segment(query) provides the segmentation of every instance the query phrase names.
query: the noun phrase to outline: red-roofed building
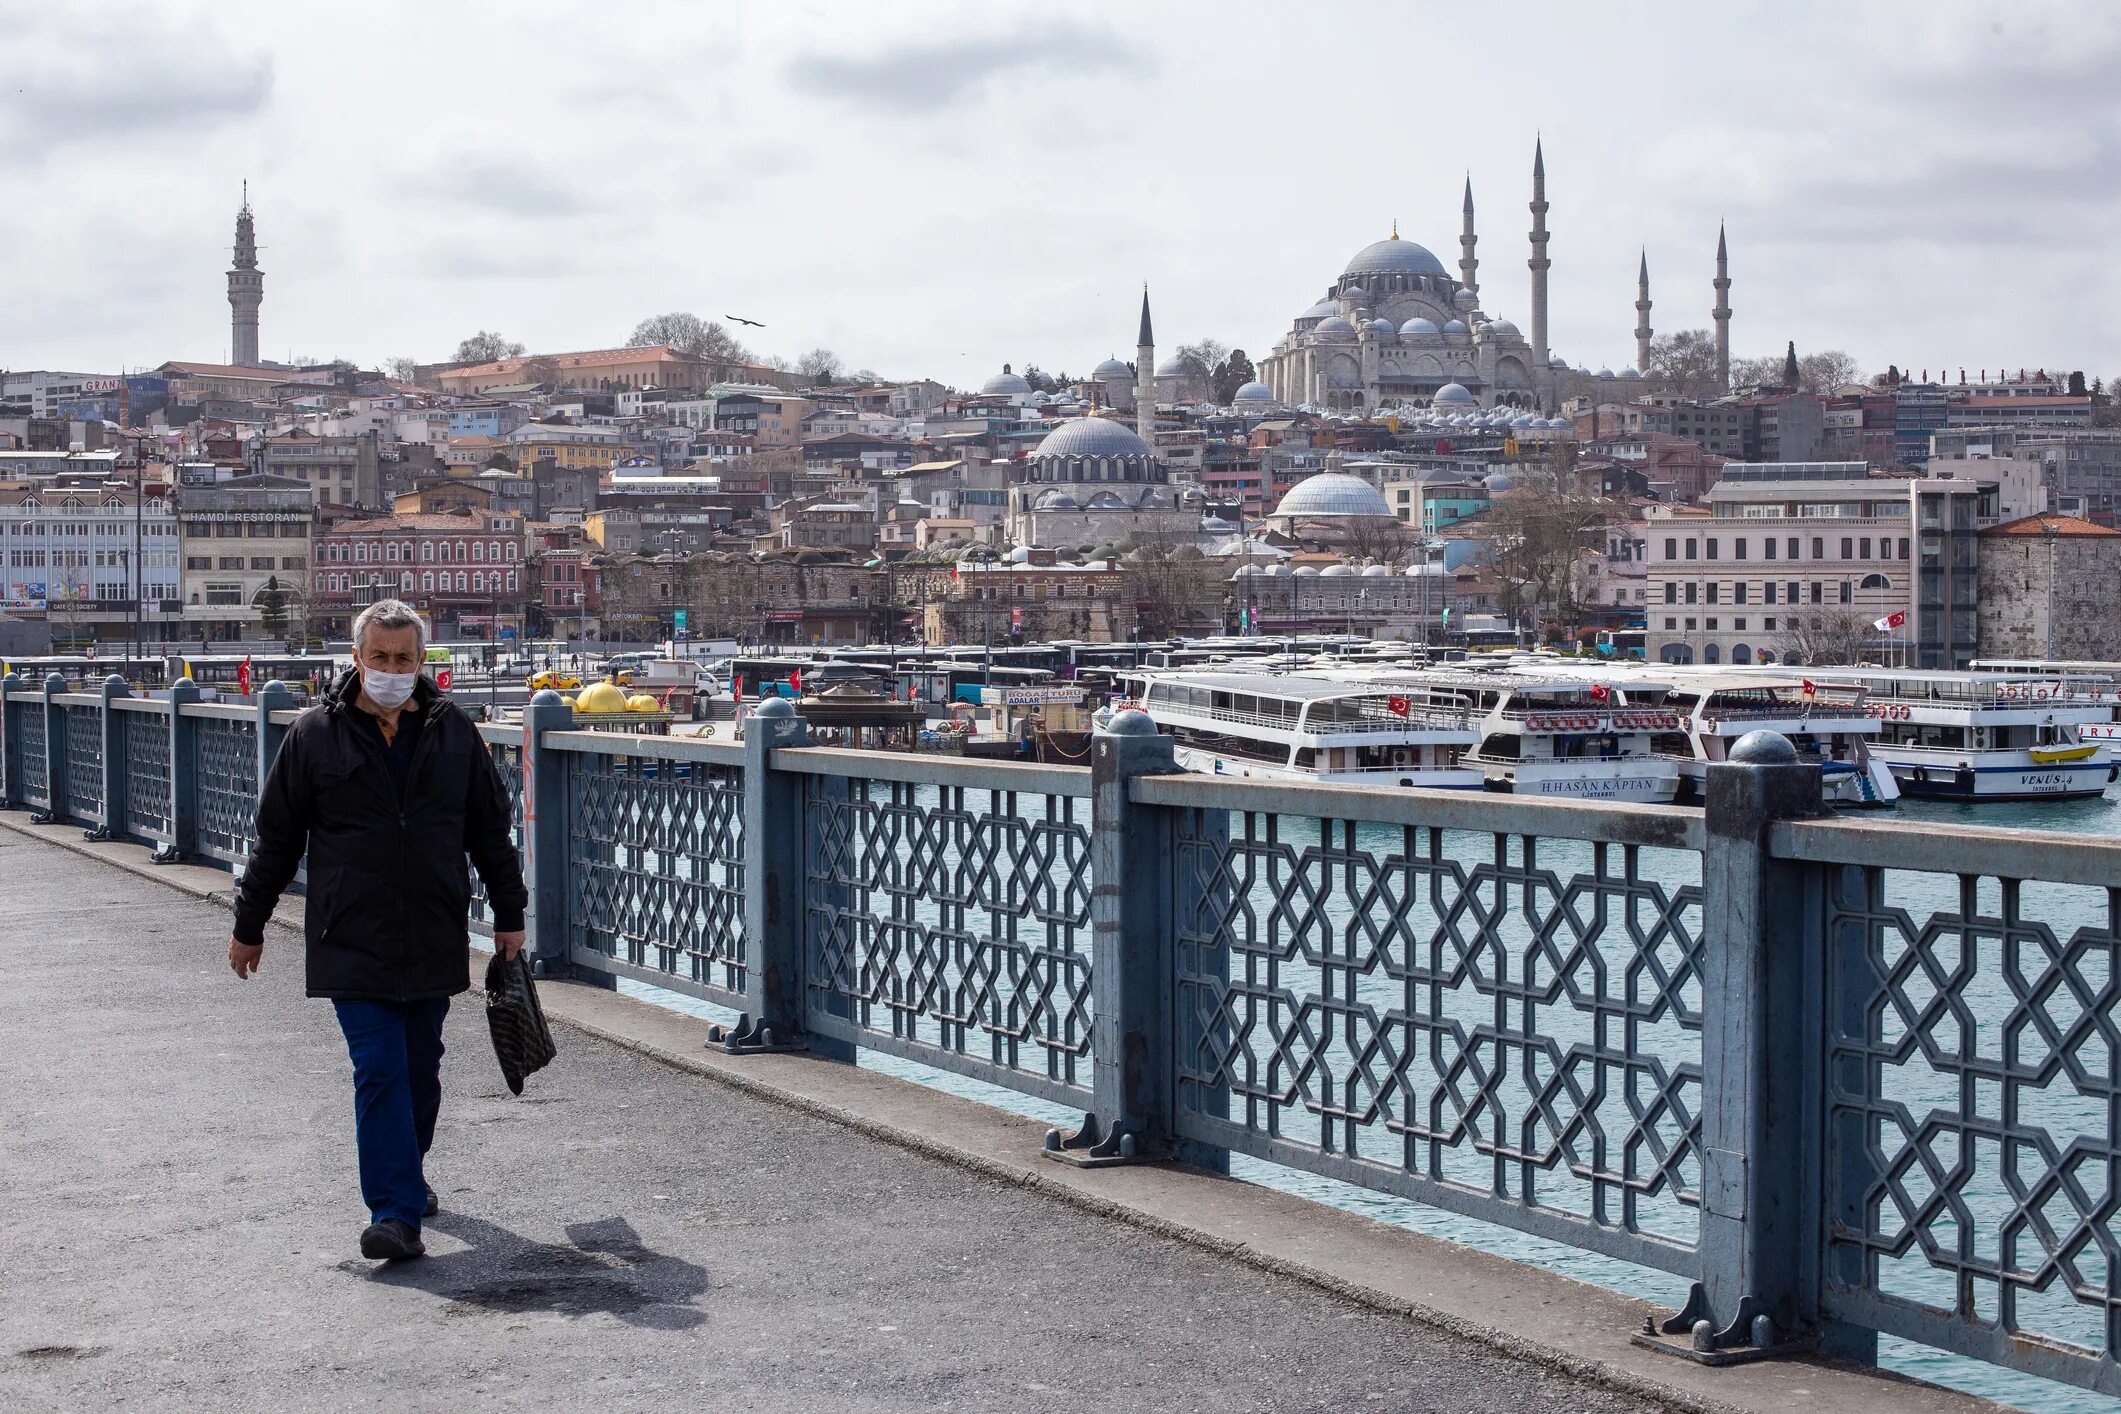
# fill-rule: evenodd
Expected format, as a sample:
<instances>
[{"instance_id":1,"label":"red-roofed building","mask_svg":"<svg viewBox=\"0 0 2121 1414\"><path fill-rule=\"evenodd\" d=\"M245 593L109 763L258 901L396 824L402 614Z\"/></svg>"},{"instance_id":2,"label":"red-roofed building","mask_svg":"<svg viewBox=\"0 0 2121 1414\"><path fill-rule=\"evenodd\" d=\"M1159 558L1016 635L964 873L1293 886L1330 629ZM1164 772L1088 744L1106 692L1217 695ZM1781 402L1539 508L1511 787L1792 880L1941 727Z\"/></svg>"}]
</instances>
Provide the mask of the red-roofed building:
<instances>
[{"instance_id":1,"label":"red-roofed building","mask_svg":"<svg viewBox=\"0 0 2121 1414\"><path fill-rule=\"evenodd\" d=\"M397 597L426 612L438 636L487 638L495 616L520 630L528 583L523 524L519 516L488 512L418 513L337 521L315 539L312 557L311 620L325 637L345 637L359 608L380 598Z\"/></svg>"},{"instance_id":2,"label":"red-roofed building","mask_svg":"<svg viewBox=\"0 0 2121 1414\"><path fill-rule=\"evenodd\" d=\"M2121 661L2121 616L2114 613L2114 586L2121 581L2121 532L2076 517L2036 513L1980 531L1977 630L1982 657L2085 661Z\"/></svg>"}]
</instances>

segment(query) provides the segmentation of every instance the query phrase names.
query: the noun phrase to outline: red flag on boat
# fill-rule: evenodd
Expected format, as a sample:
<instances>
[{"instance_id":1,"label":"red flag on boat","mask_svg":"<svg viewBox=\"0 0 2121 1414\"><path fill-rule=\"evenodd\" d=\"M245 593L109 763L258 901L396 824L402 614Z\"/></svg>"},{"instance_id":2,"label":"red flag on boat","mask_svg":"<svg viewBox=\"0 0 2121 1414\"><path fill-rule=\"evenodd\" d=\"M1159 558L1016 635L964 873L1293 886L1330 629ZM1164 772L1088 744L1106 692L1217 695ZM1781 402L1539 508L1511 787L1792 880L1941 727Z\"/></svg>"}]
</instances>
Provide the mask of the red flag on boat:
<instances>
[{"instance_id":1,"label":"red flag on boat","mask_svg":"<svg viewBox=\"0 0 2121 1414\"><path fill-rule=\"evenodd\" d=\"M1410 709L1410 703L1407 697L1395 695L1388 697L1388 710L1395 715L1405 717L1409 715Z\"/></svg>"},{"instance_id":2,"label":"red flag on boat","mask_svg":"<svg viewBox=\"0 0 2121 1414\"><path fill-rule=\"evenodd\" d=\"M1801 679L1802 694L1807 698L1812 698L1816 696L1817 686L1811 679Z\"/></svg>"},{"instance_id":3,"label":"red flag on boat","mask_svg":"<svg viewBox=\"0 0 2121 1414\"><path fill-rule=\"evenodd\" d=\"M1593 701L1604 702L1610 698L1610 689L1606 685L1595 683L1589 686L1589 695Z\"/></svg>"},{"instance_id":4,"label":"red flag on boat","mask_svg":"<svg viewBox=\"0 0 2121 1414\"><path fill-rule=\"evenodd\" d=\"M791 691L798 695L802 693L801 671L797 669L790 672L788 681Z\"/></svg>"},{"instance_id":5,"label":"red flag on boat","mask_svg":"<svg viewBox=\"0 0 2121 1414\"><path fill-rule=\"evenodd\" d=\"M237 678L239 693L247 696L251 691L252 669L251 655L247 655L239 666L237 672Z\"/></svg>"}]
</instances>

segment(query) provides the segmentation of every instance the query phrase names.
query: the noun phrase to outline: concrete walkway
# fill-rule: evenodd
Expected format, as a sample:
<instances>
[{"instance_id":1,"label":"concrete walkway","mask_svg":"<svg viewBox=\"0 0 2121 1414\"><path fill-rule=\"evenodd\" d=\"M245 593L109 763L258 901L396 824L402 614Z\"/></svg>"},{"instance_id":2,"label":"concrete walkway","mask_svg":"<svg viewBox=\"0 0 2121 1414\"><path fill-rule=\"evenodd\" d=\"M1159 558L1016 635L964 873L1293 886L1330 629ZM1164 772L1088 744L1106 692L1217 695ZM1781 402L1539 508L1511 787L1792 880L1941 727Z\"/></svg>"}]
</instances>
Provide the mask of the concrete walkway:
<instances>
[{"instance_id":1,"label":"concrete walkway","mask_svg":"<svg viewBox=\"0 0 2121 1414\"><path fill-rule=\"evenodd\" d=\"M431 1173L445 1212L429 1226L430 1259L386 1269L359 1259L349 1067L328 1007L300 996L299 940L276 929L259 979L239 984L225 967L225 910L11 831L0 831L0 1088L7 1117L0 1158L0 1408L274 1409L523 1407L612 1409L1053 1410L1649 1409L1656 1406L1567 1378L1464 1339L1089 1213L563 1030L561 1060L513 1100L499 1081L475 995L451 1011L446 1100Z\"/></svg>"}]
</instances>

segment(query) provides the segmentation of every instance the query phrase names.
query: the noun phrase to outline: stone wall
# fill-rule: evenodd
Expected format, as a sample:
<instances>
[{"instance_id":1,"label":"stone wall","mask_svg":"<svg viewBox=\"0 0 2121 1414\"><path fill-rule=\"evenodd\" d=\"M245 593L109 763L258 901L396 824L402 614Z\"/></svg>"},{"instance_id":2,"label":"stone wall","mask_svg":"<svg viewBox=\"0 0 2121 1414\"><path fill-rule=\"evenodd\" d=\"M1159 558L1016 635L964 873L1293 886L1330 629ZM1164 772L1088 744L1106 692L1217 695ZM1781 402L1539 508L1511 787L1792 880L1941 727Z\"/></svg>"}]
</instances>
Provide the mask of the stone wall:
<instances>
[{"instance_id":1,"label":"stone wall","mask_svg":"<svg viewBox=\"0 0 2121 1414\"><path fill-rule=\"evenodd\" d=\"M2115 614L2116 596L2121 593L2121 537L2012 535L1984 537L1980 555L1978 629L1981 656L2121 661L2121 614Z\"/></svg>"}]
</instances>

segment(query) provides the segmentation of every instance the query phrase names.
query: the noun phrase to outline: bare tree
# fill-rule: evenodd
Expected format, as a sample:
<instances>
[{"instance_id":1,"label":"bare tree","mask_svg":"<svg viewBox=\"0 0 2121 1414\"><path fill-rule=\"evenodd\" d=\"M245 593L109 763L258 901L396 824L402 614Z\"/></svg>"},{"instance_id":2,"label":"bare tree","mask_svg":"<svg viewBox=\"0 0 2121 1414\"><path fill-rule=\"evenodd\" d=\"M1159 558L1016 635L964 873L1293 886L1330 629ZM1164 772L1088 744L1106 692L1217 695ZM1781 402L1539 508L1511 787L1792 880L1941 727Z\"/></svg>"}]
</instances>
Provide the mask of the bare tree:
<instances>
[{"instance_id":1,"label":"bare tree","mask_svg":"<svg viewBox=\"0 0 2121 1414\"><path fill-rule=\"evenodd\" d=\"M1221 632L1222 600L1228 591L1218 562L1208 559L1193 545L1172 546L1153 536L1122 561L1138 611L1138 621L1142 637L1167 637L1183 633Z\"/></svg>"},{"instance_id":2,"label":"bare tree","mask_svg":"<svg viewBox=\"0 0 2121 1414\"><path fill-rule=\"evenodd\" d=\"M713 377L721 381L734 365L750 362L752 354L721 322L704 320L692 313L674 312L652 317L638 324L627 342L632 346L666 345L706 362Z\"/></svg>"},{"instance_id":3,"label":"bare tree","mask_svg":"<svg viewBox=\"0 0 2121 1414\"><path fill-rule=\"evenodd\" d=\"M1648 373L1666 388L1687 397L1719 396L1725 390L1717 376L1717 360L1714 336L1708 330L1690 329L1655 338L1651 345Z\"/></svg>"},{"instance_id":4,"label":"bare tree","mask_svg":"<svg viewBox=\"0 0 2121 1414\"><path fill-rule=\"evenodd\" d=\"M1780 356L1750 356L1733 359L1731 363L1731 384L1733 388L1775 388L1783 385L1784 359Z\"/></svg>"},{"instance_id":5,"label":"bare tree","mask_svg":"<svg viewBox=\"0 0 2121 1414\"><path fill-rule=\"evenodd\" d=\"M1830 396L1843 386L1858 381L1860 376L1860 363L1844 350L1830 349L1804 355L1799 359L1800 385L1803 390L1818 396Z\"/></svg>"},{"instance_id":6,"label":"bare tree","mask_svg":"<svg viewBox=\"0 0 2121 1414\"><path fill-rule=\"evenodd\" d=\"M454 362L470 364L493 362L522 355L526 351L523 344L511 341L495 331L482 330L460 342L454 356Z\"/></svg>"},{"instance_id":7,"label":"bare tree","mask_svg":"<svg viewBox=\"0 0 2121 1414\"><path fill-rule=\"evenodd\" d=\"M1878 633L1872 621L1851 609L1815 607L1802 615L1786 616L1776 644L1781 661L1789 664L1826 666L1859 663L1869 660Z\"/></svg>"},{"instance_id":8,"label":"bare tree","mask_svg":"<svg viewBox=\"0 0 2121 1414\"><path fill-rule=\"evenodd\" d=\"M1525 470L1510 489L1495 497L1481 519L1493 528L1506 610L1513 616L1526 606L1551 618L1564 629L1576 628L1579 593L1584 579L1578 565L1585 552L1602 546L1605 526L1620 512L1602 496L1597 476L1577 468L1574 443L1556 442L1545 465Z\"/></svg>"},{"instance_id":9,"label":"bare tree","mask_svg":"<svg viewBox=\"0 0 2121 1414\"><path fill-rule=\"evenodd\" d=\"M556 358L549 355L532 357L523 363L519 371L522 382L556 389L564 383L564 374Z\"/></svg>"},{"instance_id":10,"label":"bare tree","mask_svg":"<svg viewBox=\"0 0 2121 1414\"><path fill-rule=\"evenodd\" d=\"M1229 354L1229 346L1214 338L1208 337L1177 347L1177 357L1190 357L1198 361L1203 370L1210 374L1222 364Z\"/></svg>"},{"instance_id":11,"label":"bare tree","mask_svg":"<svg viewBox=\"0 0 2121 1414\"><path fill-rule=\"evenodd\" d=\"M382 363L382 369L388 378L401 382L414 382L419 362L411 357L401 356L387 359Z\"/></svg>"},{"instance_id":12,"label":"bare tree","mask_svg":"<svg viewBox=\"0 0 2121 1414\"><path fill-rule=\"evenodd\" d=\"M844 364L840 357L829 349L815 348L799 357L794 370L812 386L828 385L840 381L844 372Z\"/></svg>"},{"instance_id":13,"label":"bare tree","mask_svg":"<svg viewBox=\"0 0 2121 1414\"><path fill-rule=\"evenodd\" d=\"M1404 559L1412 548L1413 538L1410 526L1395 519L1373 518L1352 518L1340 539L1340 548L1349 556L1395 565Z\"/></svg>"}]
</instances>

